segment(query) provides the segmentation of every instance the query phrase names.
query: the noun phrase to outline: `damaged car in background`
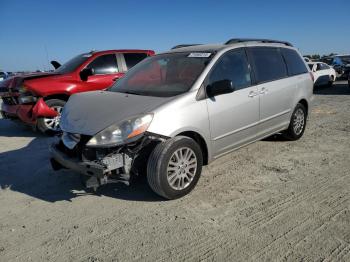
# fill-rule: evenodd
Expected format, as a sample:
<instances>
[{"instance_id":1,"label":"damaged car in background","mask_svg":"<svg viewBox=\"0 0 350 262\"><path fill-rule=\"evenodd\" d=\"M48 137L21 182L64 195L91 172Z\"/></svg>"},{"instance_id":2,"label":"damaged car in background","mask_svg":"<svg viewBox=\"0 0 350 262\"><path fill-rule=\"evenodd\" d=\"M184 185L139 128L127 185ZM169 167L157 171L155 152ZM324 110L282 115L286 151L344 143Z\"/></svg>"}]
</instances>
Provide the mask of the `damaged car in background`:
<instances>
[{"instance_id":1,"label":"damaged car in background","mask_svg":"<svg viewBox=\"0 0 350 262\"><path fill-rule=\"evenodd\" d=\"M81 174L85 179L87 187L96 188L106 183L122 182L129 184L134 177L145 174L152 191L167 199L179 198L189 193L198 182L203 166L223 155L250 143L264 138L276 133L281 133L290 140L296 140L303 136L312 96L313 82L310 73L303 59L296 49L288 42L260 39L232 39L222 45L198 45L175 48L168 52L147 58L131 69L125 76L106 91L88 92L71 96L63 110L60 124L64 134L50 147L51 155L51 164L54 169L68 168Z\"/></svg>"},{"instance_id":2,"label":"damaged car in background","mask_svg":"<svg viewBox=\"0 0 350 262\"><path fill-rule=\"evenodd\" d=\"M62 109L71 94L95 90L102 90L107 88L124 75L126 71L148 56L154 55L154 51L150 50L108 50L106 51L94 51L76 56L62 65L55 61L50 62L57 69L53 72L25 74L17 75L6 79L0 83L0 97L2 97L2 104L0 112L3 118L14 119L18 119L25 123L37 128L43 133L52 134L60 132L59 122Z\"/></svg>"}]
</instances>

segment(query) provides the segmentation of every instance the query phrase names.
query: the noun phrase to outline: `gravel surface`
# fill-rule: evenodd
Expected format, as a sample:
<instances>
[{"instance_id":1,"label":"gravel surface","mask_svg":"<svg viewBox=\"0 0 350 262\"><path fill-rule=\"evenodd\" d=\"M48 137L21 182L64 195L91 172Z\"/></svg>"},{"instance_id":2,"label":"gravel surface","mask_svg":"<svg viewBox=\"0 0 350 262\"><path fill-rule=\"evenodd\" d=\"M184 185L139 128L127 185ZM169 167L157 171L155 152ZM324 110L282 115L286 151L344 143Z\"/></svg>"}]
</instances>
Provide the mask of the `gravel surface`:
<instances>
[{"instance_id":1,"label":"gravel surface","mask_svg":"<svg viewBox=\"0 0 350 262\"><path fill-rule=\"evenodd\" d=\"M345 82L337 82L334 87L317 89L311 115L303 138L295 142L288 142L277 136L252 144L217 160L205 168L197 187L190 195L176 201L165 201L156 196L143 181L129 187L122 185L108 185L95 194L85 192L77 175L68 171L52 172L48 161L49 157L47 148L52 139L33 132L29 128L0 118L0 261L128 261L132 260L151 261L197 261L201 260L220 261L305 261L350 261L350 89Z\"/></svg>"}]
</instances>

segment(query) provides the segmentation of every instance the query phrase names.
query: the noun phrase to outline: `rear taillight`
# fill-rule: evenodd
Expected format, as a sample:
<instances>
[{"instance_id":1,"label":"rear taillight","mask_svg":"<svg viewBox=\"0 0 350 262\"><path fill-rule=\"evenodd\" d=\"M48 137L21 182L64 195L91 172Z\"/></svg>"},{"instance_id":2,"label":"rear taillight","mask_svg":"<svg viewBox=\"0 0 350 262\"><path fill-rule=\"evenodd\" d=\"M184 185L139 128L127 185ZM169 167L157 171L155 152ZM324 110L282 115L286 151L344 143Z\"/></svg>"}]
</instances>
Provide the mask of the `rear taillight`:
<instances>
[{"instance_id":1,"label":"rear taillight","mask_svg":"<svg viewBox=\"0 0 350 262\"><path fill-rule=\"evenodd\" d=\"M312 72L309 72L310 75L313 82L314 82L314 77Z\"/></svg>"}]
</instances>

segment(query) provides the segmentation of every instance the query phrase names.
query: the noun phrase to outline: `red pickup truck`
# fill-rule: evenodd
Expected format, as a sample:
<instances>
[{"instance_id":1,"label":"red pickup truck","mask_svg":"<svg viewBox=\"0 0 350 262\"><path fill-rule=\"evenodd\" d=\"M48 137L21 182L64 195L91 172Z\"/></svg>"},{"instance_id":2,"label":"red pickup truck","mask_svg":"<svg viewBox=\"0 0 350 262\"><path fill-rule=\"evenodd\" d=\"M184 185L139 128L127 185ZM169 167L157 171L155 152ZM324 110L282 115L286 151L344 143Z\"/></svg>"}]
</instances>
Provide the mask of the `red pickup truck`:
<instances>
[{"instance_id":1,"label":"red pickup truck","mask_svg":"<svg viewBox=\"0 0 350 262\"><path fill-rule=\"evenodd\" d=\"M2 97L1 114L3 118L18 119L37 128L44 133L54 133L59 131L60 112L71 94L82 92L106 89L116 81L123 76L126 71L145 58L156 54L151 50L109 50L107 51L91 52L82 54L75 57L62 65L56 62L51 63L58 69L50 73L46 73L17 75L0 82L0 97Z\"/></svg>"}]
</instances>

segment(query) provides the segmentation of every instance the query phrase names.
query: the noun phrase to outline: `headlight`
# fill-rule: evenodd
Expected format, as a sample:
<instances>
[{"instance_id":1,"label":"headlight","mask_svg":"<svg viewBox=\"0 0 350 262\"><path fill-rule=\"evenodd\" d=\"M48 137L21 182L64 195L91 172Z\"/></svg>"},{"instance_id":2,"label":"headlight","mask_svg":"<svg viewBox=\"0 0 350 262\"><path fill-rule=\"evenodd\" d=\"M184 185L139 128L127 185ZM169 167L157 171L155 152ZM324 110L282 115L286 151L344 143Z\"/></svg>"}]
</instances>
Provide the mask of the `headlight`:
<instances>
[{"instance_id":1,"label":"headlight","mask_svg":"<svg viewBox=\"0 0 350 262\"><path fill-rule=\"evenodd\" d=\"M87 146L113 146L127 142L130 139L135 138L144 133L148 128L153 118L153 114L148 114L143 116L133 118L125 121L119 124L114 124L103 130L98 133L88 141Z\"/></svg>"}]
</instances>

